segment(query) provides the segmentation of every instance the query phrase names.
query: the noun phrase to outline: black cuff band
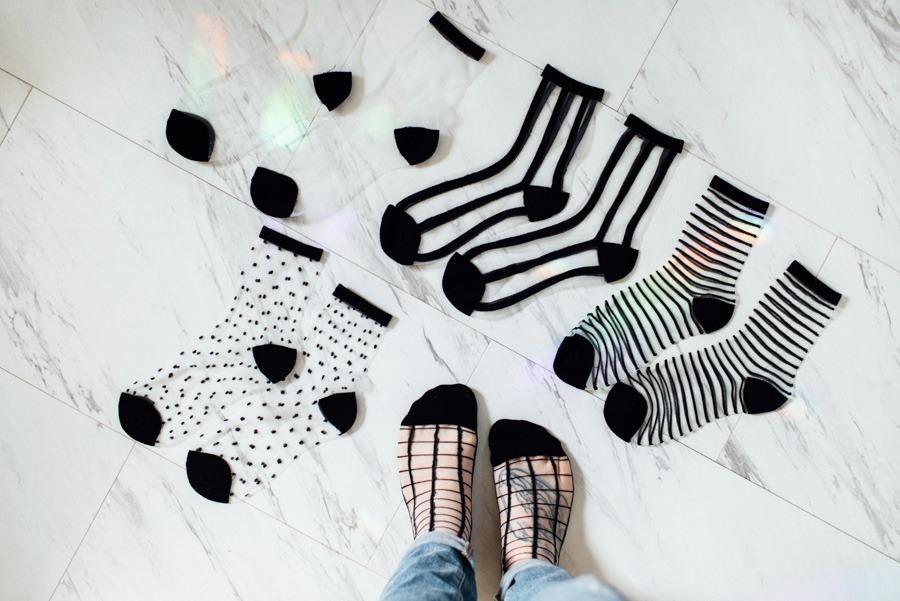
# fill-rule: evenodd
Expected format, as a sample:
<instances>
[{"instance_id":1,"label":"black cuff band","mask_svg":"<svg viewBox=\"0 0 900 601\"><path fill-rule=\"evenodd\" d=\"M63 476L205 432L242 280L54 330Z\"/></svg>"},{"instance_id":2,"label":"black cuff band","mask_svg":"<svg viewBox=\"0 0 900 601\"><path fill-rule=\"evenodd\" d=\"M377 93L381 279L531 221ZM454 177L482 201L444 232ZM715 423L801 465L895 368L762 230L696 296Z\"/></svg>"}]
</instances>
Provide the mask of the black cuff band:
<instances>
[{"instance_id":1,"label":"black cuff band","mask_svg":"<svg viewBox=\"0 0 900 601\"><path fill-rule=\"evenodd\" d=\"M264 226L259 234L260 238L273 244L283 249L308 258L315 261L319 261L323 253L322 249L306 244L269 228Z\"/></svg>"},{"instance_id":2,"label":"black cuff band","mask_svg":"<svg viewBox=\"0 0 900 601\"><path fill-rule=\"evenodd\" d=\"M479 61L485 53L485 49L466 36L447 19L444 15L439 12L435 12L429 20L431 24L439 33L459 50L476 61Z\"/></svg>"},{"instance_id":3,"label":"black cuff band","mask_svg":"<svg viewBox=\"0 0 900 601\"><path fill-rule=\"evenodd\" d=\"M644 121L633 114L629 114L625 122L626 127L635 131L641 137L652 142L656 145L673 150L679 154L683 148L684 141L665 134L657 130Z\"/></svg>"},{"instance_id":4,"label":"black cuff band","mask_svg":"<svg viewBox=\"0 0 900 601\"><path fill-rule=\"evenodd\" d=\"M386 326L391 322L392 316L349 289L339 284L333 292L333 296L363 314L363 315L372 319L383 326Z\"/></svg>"},{"instance_id":5,"label":"black cuff band","mask_svg":"<svg viewBox=\"0 0 900 601\"><path fill-rule=\"evenodd\" d=\"M797 261L793 261L787 270L801 285L824 301L833 306L837 304L841 298L841 294L831 288L815 276Z\"/></svg>"},{"instance_id":6,"label":"black cuff band","mask_svg":"<svg viewBox=\"0 0 900 601\"><path fill-rule=\"evenodd\" d=\"M716 175L711 180L709 187L723 195L730 200L742 205L752 211L765 215L769 207L769 203L746 193Z\"/></svg>"},{"instance_id":7,"label":"black cuff band","mask_svg":"<svg viewBox=\"0 0 900 601\"><path fill-rule=\"evenodd\" d=\"M570 77L548 64L542 72L542 76L560 87L585 97L593 99L601 103L605 93L603 89L586 84Z\"/></svg>"}]
</instances>

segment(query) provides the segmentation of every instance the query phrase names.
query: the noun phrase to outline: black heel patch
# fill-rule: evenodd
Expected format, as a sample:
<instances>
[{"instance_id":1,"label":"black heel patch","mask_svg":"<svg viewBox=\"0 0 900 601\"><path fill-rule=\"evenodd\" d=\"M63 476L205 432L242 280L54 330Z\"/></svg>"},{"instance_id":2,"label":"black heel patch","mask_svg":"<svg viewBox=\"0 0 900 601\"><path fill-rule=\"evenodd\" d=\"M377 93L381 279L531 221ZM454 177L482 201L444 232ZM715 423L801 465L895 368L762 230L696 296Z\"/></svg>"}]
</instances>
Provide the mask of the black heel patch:
<instances>
[{"instance_id":1,"label":"black heel patch","mask_svg":"<svg viewBox=\"0 0 900 601\"><path fill-rule=\"evenodd\" d=\"M780 408L789 398L783 394L772 384L765 380L751 376L744 379L742 386L741 396L745 411L749 414L758 414L770 412Z\"/></svg>"},{"instance_id":2,"label":"black heel patch","mask_svg":"<svg viewBox=\"0 0 900 601\"><path fill-rule=\"evenodd\" d=\"M338 107L351 93L352 85L352 74L348 71L333 71L313 75L313 81L316 94L323 104L331 111Z\"/></svg>"},{"instance_id":3,"label":"black heel patch","mask_svg":"<svg viewBox=\"0 0 900 601\"><path fill-rule=\"evenodd\" d=\"M638 256L638 250L618 243L602 242L598 244L597 252L598 254L598 264L607 282L616 282L626 277L633 269L636 263Z\"/></svg>"},{"instance_id":4,"label":"black heel patch","mask_svg":"<svg viewBox=\"0 0 900 601\"><path fill-rule=\"evenodd\" d=\"M440 135L439 130L413 126L394 129L395 142L399 152L411 166L423 163L433 155L437 148Z\"/></svg>"},{"instance_id":5,"label":"black heel patch","mask_svg":"<svg viewBox=\"0 0 900 601\"><path fill-rule=\"evenodd\" d=\"M215 141L215 133L211 124L204 118L194 114L172 109L168 118L166 126L166 137L169 144L177 153L186 158L194 161L207 162L211 157Z\"/></svg>"},{"instance_id":6,"label":"black heel patch","mask_svg":"<svg viewBox=\"0 0 900 601\"><path fill-rule=\"evenodd\" d=\"M717 331L726 325L730 320L734 312L735 306L734 304L718 298L710 296L700 296L692 299L690 307L692 316L694 320L700 327L703 333L709 333Z\"/></svg>"},{"instance_id":7,"label":"black heel patch","mask_svg":"<svg viewBox=\"0 0 900 601\"><path fill-rule=\"evenodd\" d=\"M344 392L330 395L319 400L317 405L324 418L342 434L350 430L355 422L357 415L357 402L355 393L351 392Z\"/></svg>"},{"instance_id":8,"label":"black heel patch","mask_svg":"<svg viewBox=\"0 0 900 601\"><path fill-rule=\"evenodd\" d=\"M295 181L288 176L262 167L257 167L251 180L250 191L252 202L264 214L280 218L289 217L293 212L298 194L298 187Z\"/></svg>"},{"instance_id":9,"label":"black heel patch","mask_svg":"<svg viewBox=\"0 0 900 601\"><path fill-rule=\"evenodd\" d=\"M228 503L232 481L232 472L227 462L222 457L197 451L189 451L185 464L189 483L196 492L209 500L221 503Z\"/></svg>"},{"instance_id":10,"label":"black heel patch","mask_svg":"<svg viewBox=\"0 0 900 601\"><path fill-rule=\"evenodd\" d=\"M409 214L393 205L388 205L383 215L380 227L380 241L383 251L396 262L403 265L412 265L415 261L418 251L421 235L416 222Z\"/></svg>"},{"instance_id":11,"label":"black heel patch","mask_svg":"<svg viewBox=\"0 0 900 601\"><path fill-rule=\"evenodd\" d=\"M469 260L455 252L446 265L442 280L442 287L445 295L455 308L466 315L471 315L483 297L486 287L480 270Z\"/></svg>"},{"instance_id":12,"label":"black heel patch","mask_svg":"<svg viewBox=\"0 0 900 601\"><path fill-rule=\"evenodd\" d=\"M156 443L162 428L162 418L151 401L143 397L126 393L121 393L119 398L118 413L120 424L123 430L133 439L144 444L152 446Z\"/></svg>"},{"instance_id":13,"label":"black heel patch","mask_svg":"<svg viewBox=\"0 0 900 601\"><path fill-rule=\"evenodd\" d=\"M253 346L252 353L255 361L258 368L266 377L270 382L275 383L282 381L293 371L297 355L297 351L292 348L272 343Z\"/></svg>"},{"instance_id":14,"label":"black heel patch","mask_svg":"<svg viewBox=\"0 0 900 601\"><path fill-rule=\"evenodd\" d=\"M542 186L528 185L523 191L523 202L529 221L533 222L543 220L553 216L562 211L565 207L569 198L569 193L555 188Z\"/></svg>"}]
</instances>

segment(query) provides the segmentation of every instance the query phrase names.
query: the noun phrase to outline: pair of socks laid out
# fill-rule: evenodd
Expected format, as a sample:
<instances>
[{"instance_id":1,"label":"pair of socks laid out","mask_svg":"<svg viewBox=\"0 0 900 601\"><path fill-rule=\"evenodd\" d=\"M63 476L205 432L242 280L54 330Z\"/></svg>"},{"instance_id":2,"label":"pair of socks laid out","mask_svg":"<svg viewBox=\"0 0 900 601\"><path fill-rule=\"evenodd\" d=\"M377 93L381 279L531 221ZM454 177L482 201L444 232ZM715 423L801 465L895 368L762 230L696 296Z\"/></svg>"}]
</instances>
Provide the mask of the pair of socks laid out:
<instances>
[{"instance_id":1,"label":"pair of socks laid out","mask_svg":"<svg viewBox=\"0 0 900 601\"><path fill-rule=\"evenodd\" d=\"M353 386L376 352L391 316L341 284L329 294L320 268L321 250L264 227L247 266L240 272L241 286L226 316L207 333L197 338L192 349L180 352L172 365L158 369L154 375L134 382L120 395L118 410L121 428L138 442L150 445L173 445L189 438L198 444L188 453L186 464L188 478L194 490L210 500L228 502L230 498L246 496L272 478L307 449L352 429L358 409Z\"/></svg>"},{"instance_id":2,"label":"pair of socks laid out","mask_svg":"<svg viewBox=\"0 0 900 601\"><path fill-rule=\"evenodd\" d=\"M472 390L462 384L436 386L416 400L402 421L397 449L401 487L415 537L430 532L445 532L469 542L472 530L472 485L477 444L477 403ZM525 421L504 419L494 423L489 432L489 445L500 516L500 533L504 571L519 561L537 558L558 565L574 498L574 482L571 464L559 441L541 426Z\"/></svg>"},{"instance_id":3,"label":"pair of socks laid out","mask_svg":"<svg viewBox=\"0 0 900 601\"><path fill-rule=\"evenodd\" d=\"M167 120L166 137L169 144L176 152L188 159L201 162L208 162L212 155L216 137L212 124L201 116L181 111L173 108ZM265 214L276 217L288 217L294 212L299 192L296 182L286 175L261 166L256 168L250 184L250 193L253 204Z\"/></svg>"},{"instance_id":4,"label":"pair of socks laid out","mask_svg":"<svg viewBox=\"0 0 900 601\"><path fill-rule=\"evenodd\" d=\"M585 134L597 104L602 101L604 91L571 78L548 64L542 72L541 80L533 96L515 140L505 154L492 164L466 175L442 182L419 191L386 208L380 226L380 243L385 253L396 262L406 265L439 259L447 256L492 227L511 219L526 218L530 221L542 221L564 210L569 195L563 188L570 163ZM427 250L422 247L430 232L513 195L521 195L522 203L497 212L440 246ZM528 143L546 108L549 112L533 157L519 180L474 198L467 199L467 188L500 175L513 165ZM557 159L549 185L539 185L534 181L559 136L564 136L565 144ZM451 207L420 221L416 221L409 212L413 207L439 198ZM447 201L455 196L460 198L459 202Z\"/></svg>"},{"instance_id":5,"label":"pair of socks laid out","mask_svg":"<svg viewBox=\"0 0 900 601\"><path fill-rule=\"evenodd\" d=\"M603 412L608 425L621 439L638 444L657 444L679 438L720 417L741 413L756 414L776 410L790 398L798 368L832 315L840 296L795 260L770 287L738 332L712 346L651 364L663 350L690 337L721 330L734 315L736 283L765 218L769 204L742 191L716 176L691 212L672 256L656 271L615 294L589 313L561 343L554 361L554 371L564 381L576 387L608 390Z\"/></svg>"},{"instance_id":6,"label":"pair of socks laid out","mask_svg":"<svg viewBox=\"0 0 900 601\"><path fill-rule=\"evenodd\" d=\"M474 246L462 253L455 253L448 262L442 280L443 291L455 308L468 315L475 311L494 311L516 304L556 284L580 276L602 277L608 282L620 281L631 272L637 260L638 250L633 247L633 238L640 221L657 193L675 157L683 148L683 141L660 132L633 114L625 119L624 128L586 202L576 213L558 222L520 234L496 239ZM566 233L581 224L595 209L613 173L629 146L634 143L638 150L595 235L585 240L561 245L545 253L489 270L479 269L478 259L493 251L502 251ZM488 285L501 283L521 274L541 272L553 261L585 253L596 256L596 264L571 268L544 278L520 290L492 300L484 300ZM619 210L650 157L656 157L652 176L634 212L629 218L621 241L615 242L606 239Z\"/></svg>"}]
</instances>

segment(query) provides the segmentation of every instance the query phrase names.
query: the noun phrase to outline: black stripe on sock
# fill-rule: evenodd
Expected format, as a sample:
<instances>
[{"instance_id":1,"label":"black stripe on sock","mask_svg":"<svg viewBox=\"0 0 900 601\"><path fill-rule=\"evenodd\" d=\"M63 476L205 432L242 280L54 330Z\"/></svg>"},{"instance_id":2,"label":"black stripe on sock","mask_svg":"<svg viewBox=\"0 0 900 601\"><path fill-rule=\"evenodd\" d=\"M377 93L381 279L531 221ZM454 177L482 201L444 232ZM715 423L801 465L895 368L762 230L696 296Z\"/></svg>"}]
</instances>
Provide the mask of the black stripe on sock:
<instances>
[{"instance_id":1,"label":"black stripe on sock","mask_svg":"<svg viewBox=\"0 0 900 601\"><path fill-rule=\"evenodd\" d=\"M435 12L429 21L434 28L446 39L458 49L465 54L476 61L479 61L485 53L485 49L466 36L457 28L440 12Z\"/></svg>"},{"instance_id":2,"label":"black stripe on sock","mask_svg":"<svg viewBox=\"0 0 900 601\"><path fill-rule=\"evenodd\" d=\"M264 226L259 234L260 238L273 244L283 249L305 257L315 261L320 261L324 250L304 243Z\"/></svg>"},{"instance_id":3,"label":"black stripe on sock","mask_svg":"<svg viewBox=\"0 0 900 601\"><path fill-rule=\"evenodd\" d=\"M765 215L769 207L769 203L746 193L716 175L712 179L709 186L712 189L722 194L732 201L742 205L752 211Z\"/></svg>"},{"instance_id":4,"label":"black stripe on sock","mask_svg":"<svg viewBox=\"0 0 900 601\"><path fill-rule=\"evenodd\" d=\"M542 73L542 77L565 89L585 97L591 98L599 102L602 102L605 91L601 88L589 85L579 81L564 74L555 68L548 64L545 67Z\"/></svg>"},{"instance_id":5,"label":"black stripe on sock","mask_svg":"<svg viewBox=\"0 0 900 601\"><path fill-rule=\"evenodd\" d=\"M392 319L392 315L379 308L351 290L339 284L333 292L334 297L352 307L383 326L387 326Z\"/></svg>"},{"instance_id":6,"label":"black stripe on sock","mask_svg":"<svg viewBox=\"0 0 900 601\"><path fill-rule=\"evenodd\" d=\"M644 121L633 114L629 114L625 122L626 127L636 132L640 136L658 146L671 149L679 154L683 148L684 140L672 137L654 128Z\"/></svg>"},{"instance_id":7,"label":"black stripe on sock","mask_svg":"<svg viewBox=\"0 0 900 601\"><path fill-rule=\"evenodd\" d=\"M793 261L786 271L794 277L809 291L816 295L823 300L832 305L837 305L841 298L841 294L831 288L815 276L797 261Z\"/></svg>"}]
</instances>

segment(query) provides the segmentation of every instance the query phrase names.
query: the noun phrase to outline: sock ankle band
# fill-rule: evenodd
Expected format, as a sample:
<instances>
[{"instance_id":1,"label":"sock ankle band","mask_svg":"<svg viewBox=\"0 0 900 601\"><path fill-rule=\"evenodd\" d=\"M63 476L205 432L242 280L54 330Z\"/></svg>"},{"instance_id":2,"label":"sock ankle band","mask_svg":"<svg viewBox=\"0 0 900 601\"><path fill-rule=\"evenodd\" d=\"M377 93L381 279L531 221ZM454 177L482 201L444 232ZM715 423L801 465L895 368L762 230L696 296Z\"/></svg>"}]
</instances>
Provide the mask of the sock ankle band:
<instances>
[{"instance_id":1,"label":"sock ankle band","mask_svg":"<svg viewBox=\"0 0 900 601\"><path fill-rule=\"evenodd\" d=\"M479 61L485 53L485 49L476 43L464 34L457 28L440 12L435 12L429 21L439 33L459 50L474 60Z\"/></svg>"},{"instance_id":2,"label":"sock ankle band","mask_svg":"<svg viewBox=\"0 0 900 601\"><path fill-rule=\"evenodd\" d=\"M592 192L583 207L575 214L557 223L522 234L499 239L476 246L461 254L454 254L448 263L443 276L442 285L446 296L457 309L466 314L476 311L493 311L513 305L555 284L578 276L601 276L610 282L622 279L632 270L639 252L632 246L633 236L640 221L656 194L675 157L683 148L683 141L660 132L633 114L625 120L625 129L611 153ZM636 138L640 140L640 148L596 235L592 239L566 246L537 257L485 272L481 271L474 262L477 257L490 251L521 245L566 232L582 223L595 208L614 170L629 145ZM577 268L560 273L507 296L490 301L483 300L488 284L530 271L552 261L584 252L597 253L597 265ZM654 174L626 228L622 241L618 243L607 242L605 238L619 209L653 150L658 146L661 150Z\"/></svg>"},{"instance_id":3,"label":"sock ankle band","mask_svg":"<svg viewBox=\"0 0 900 601\"><path fill-rule=\"evenodd\" d=\"M563 74L553 67L547 65L515 141L505 155L492 164L469 174L434 185L411 195L386 208L381 224L380 239L383 251L398 263L409 265L419 261L428 261L447 256L492 226L511 218L525 217L535 222L556 214L564 208L568 195L563 189L563 180L570 161L583 137L596 105L603 97L603 90L577 81ZM418 222L407 213L408 209L428 199L489 179L507 169L521 152L532 133L536 122L552 92L558 88L559 92L534 157L520 181L470 200ZM501 199L516 193L523 193L523 206L499 211L437 249L421 253L420 244L423 236L430 231ZM532 182L558 135L576 97L582 98L563 151L557 162L551 186L536 186Z\"/></svg>"}]
</instances>

